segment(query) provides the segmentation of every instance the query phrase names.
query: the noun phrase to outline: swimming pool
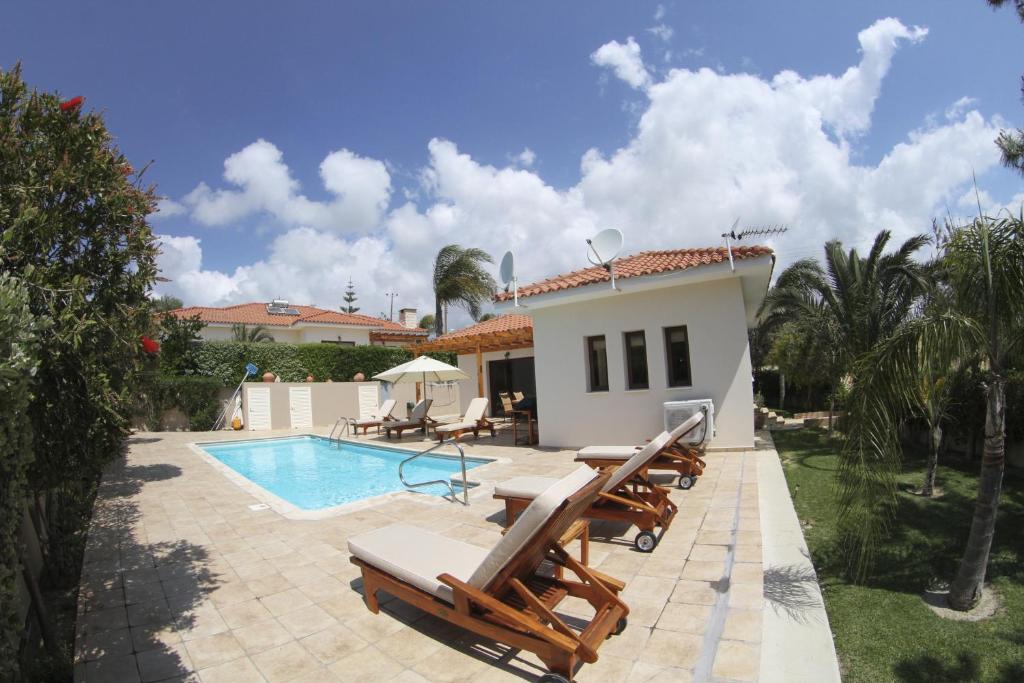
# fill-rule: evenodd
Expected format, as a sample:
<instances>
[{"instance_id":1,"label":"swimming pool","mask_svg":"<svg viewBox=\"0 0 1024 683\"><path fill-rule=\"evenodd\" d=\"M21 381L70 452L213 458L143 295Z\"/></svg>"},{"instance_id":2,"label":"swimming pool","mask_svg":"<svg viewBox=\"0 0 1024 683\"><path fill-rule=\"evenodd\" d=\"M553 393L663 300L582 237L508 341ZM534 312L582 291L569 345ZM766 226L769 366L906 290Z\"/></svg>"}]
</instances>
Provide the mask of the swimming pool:
<instances>
[{"instance_id":1,"label":"swimming pool","mask_svg":"<svg viewBox=\"0 0 1024 683\"><path fill-rule=\"evenodd\" d=\"M348 503L387 493L406 490L398 476L398 465L413 453L348 442L333 442L315 435L276 439L269 439L218 444L196 444L205 452L234 471L301 510L318 510ZM436 457L430 454L410 463L403 469L406 480L412 483L446 478L461 471L458 457ZM447 486L433 485L415 491L439 495L448 493ZM492 460L466 457L466 471Z\"/></svg>"}]
</instances>

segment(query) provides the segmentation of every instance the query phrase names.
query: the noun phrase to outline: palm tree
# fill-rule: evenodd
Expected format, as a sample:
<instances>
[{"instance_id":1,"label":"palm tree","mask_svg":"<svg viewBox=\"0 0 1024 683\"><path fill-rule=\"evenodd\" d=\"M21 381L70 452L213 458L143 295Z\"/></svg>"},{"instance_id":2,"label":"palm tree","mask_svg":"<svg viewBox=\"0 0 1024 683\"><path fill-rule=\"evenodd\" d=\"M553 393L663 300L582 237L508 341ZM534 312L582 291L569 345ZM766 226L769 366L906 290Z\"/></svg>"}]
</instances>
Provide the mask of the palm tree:
<instances>
[{"instance_id":1,"label":"palm tree","mask_svg":"<svg viewBox=\"0 0 1024 683\"><path fill-rule=\"evenodd\" d=\"M938 359L936 374L942 371L941 366L967 365L979 361L985 375L985 438L977 498L968 541L948 597L951 608L969 610L980 598L993 538L1005 464L1005 372L1011 354L1024 335L1024 210L1020 215L994 220L983 216L967 226L948 230L943 242L942 272L953 303L949 310L933 311L904 325L903 329L862 359L854 373L857 378L850 402L850 429L840 472L840 502L861 571L869 561L872 539L884 528L894 508L895 490L892 482L901 450L896 435L899 421L915 390L912 379L920 374L921 359Z\"/></svg>"},{"instance_id":2,"label":"palm tree","mask_svg":"<svg viewBox=\"0 0 1024 683\"><path fill-rule=\"evenodd\" d=\"M257 325L250 327L244 324L236 324L232 326L233 340L237 342L256 343L273 343L275 340L271 333L262 325Z\"/></svg>"},{"instance_id":3,"label":"palm tree","mask_svg":"<svg viewBox=\"0 0 1024 683\"><path fill-rule=\"evenodd\" d=\"M474 248L464 248L457 244L451 244L441 248L434 261L433 282L435 297L435 334L440 335L447 331L447 309L449 305L464 307L474 319L479 317L482 305L491 299L496 289L496 284L493 278L483 267L483 263L493 263L491 256L483 250Z\"/></svg>"},{"instance_id":4,"label":"palm tree","mask_svg":"<svg viewBox=\"0 0 1024 683\"><path fill-rule=\"evenodd\" d=\"M829 428L831 433L835 396L842 378L847 375L855 360L893 332L909 315L916 297L926 289L927 279L925 269L913 259L913 254L929 240L923 234L908 239L894 252L886 254L884 250L891 236L890 231L878 232L867 256L862 258L854 248L845 253L841 241L833 240L825 244L825 269L814 259L803 259L788 267L780 276L761 307L762 326L769 332L788 323L794 324L811 340L821 356L827 359L827 372L832 387L829 410Z\"/></svg>"}]
</instances>

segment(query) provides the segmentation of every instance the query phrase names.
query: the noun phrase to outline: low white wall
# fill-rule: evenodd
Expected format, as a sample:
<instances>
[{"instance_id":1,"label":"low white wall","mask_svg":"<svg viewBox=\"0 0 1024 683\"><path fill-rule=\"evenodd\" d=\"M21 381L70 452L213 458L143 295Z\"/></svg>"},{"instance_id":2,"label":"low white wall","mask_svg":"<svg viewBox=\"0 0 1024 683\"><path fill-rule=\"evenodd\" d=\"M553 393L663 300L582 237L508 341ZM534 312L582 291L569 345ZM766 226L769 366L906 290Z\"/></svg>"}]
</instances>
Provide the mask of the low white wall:
<instances>
[{"instance_id":1,"label":"low white wall","mask_svg":"<svg viewBox=\"0 0 1024 683\"><path fill-rule=\"evenodd\" d=\"M378 405L388 397L399 401L394 413L403 418L406 414L406 404L415 400L415 385L411 383L390 385L390 392L386 395L381 390L379 382L318 382L304 383L275 382L271 383L247 382L243 388L243 421L248 417L248 392L253 388L270 388L271 429L290 429L289 387L309 387L311 391L313 427L318 428L331 427L340 416L359 418L358 387L369 386L378 389ZM428 387L429 396L433 397L434 401L428 414L435 417L454 414L459 404L459 387L453 384L450 388Z\"/></svg>"},{"instance_id":2,"label":"low white wall","mask_svg":"<svg viewBox=\"0 0 1024 683\"><path fill-rule=\"evenodd\" d=\"M620 294L568 305L532 309L540 442L547 446L576 447L594 444L628 444L642 442L663 430L663 402L668 401L710 398L714 401L716 434L712 447L749 448L754 445L752 380L744 306L739 279L729 279L629 294L627 283ZM692 387L668 388L663 327L687 325L689 339ZM626 391L623 332L645 330L650 389ZM604 334L606 339L609 381L608 392L588 392L584 337Z\"/></svg>"}]
</instances>

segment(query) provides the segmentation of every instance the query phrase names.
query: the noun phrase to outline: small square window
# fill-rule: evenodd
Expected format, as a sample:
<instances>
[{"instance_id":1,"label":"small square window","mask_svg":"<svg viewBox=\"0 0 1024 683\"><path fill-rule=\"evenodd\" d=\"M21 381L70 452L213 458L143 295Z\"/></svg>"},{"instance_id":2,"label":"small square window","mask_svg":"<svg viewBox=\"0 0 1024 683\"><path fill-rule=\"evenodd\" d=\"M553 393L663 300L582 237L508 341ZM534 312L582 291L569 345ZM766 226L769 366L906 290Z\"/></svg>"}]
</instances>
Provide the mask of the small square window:
<instances>
[{"instance_id":1,"label":"small square window","mask_svg":"<svg viewBox=\"0 0 1024 683\"><path fill-rule=\"evenodd\" d=\"M624 346L627 376L627 388L630 390L649 389L645 334L643 330L624 333Z\"/></svg>"},{"instance_id":2,"label":"small square window","mask_svg":"<svg viewBox=\"0 0 1024 683\"><path fill-rule=\"evenodd\" d=\"M586 341L588 373L588 392L609 391L606 342L604 335L587 337Z\"/></svg>"},{"instance_id":3,"label":"small square window","mask_svg":"<svg viewBox=\"0 0 1024 683\"><path fill-rule=\"evenodd\" d=\"M673 387L691 386L692 382L687 327L683 326L664 328L668 386Z\"/></svg>"}]
</instances>

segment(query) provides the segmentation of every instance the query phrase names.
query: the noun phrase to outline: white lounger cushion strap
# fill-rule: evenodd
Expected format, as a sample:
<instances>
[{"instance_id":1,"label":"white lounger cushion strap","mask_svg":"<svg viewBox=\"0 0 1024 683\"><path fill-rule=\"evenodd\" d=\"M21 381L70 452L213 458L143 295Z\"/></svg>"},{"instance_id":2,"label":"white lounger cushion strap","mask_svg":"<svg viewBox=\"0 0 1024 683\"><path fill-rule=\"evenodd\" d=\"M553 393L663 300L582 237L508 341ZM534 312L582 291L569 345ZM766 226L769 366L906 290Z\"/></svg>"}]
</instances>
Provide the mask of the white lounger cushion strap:
<instances>
[{"instance_id":1,"label":"white lounger cushion strap","mask_svg":"<svg viewBox=\"0 0 1024 683\"><path fill-rule=\"evenodd\" d=\"M348 548L352 555L389 574L451 603L453 599L451 588L437 580L438 575L448 573L463 581L467 581L488 555L488 550L461 541L427 531L420 527L399 523L350 537L348 541Z\"/></svg>"},{"instance_id":2,"label":"white lounger cushion strap","mask_svg":"<svg viewBox=\"0 0 1024 683\"><path fill-rule=\"evenodd\" d=\"M348 538L348 549L353 556L397 578L451 603L453 599L451 588L437 580L437 576L447 573L469 584L482 589L529 543L544 524L567 498L581 489L597 475L596 471L584 465L563 479L558 480L531 503L516 522L491 551L464 542L427 531L420 527L399 523Z\"/></svg>"},{"instance_id":3,"label":"white lounger cushion strap","mask_svg":"<svg viewBox=\"0 0 1024 683\"><path fill-rule=\"evenodd\" d=\"M671 442L671 433L663 431L650 442L628 460L616 469L604 487L604 491L611 491L616 489L621 485L636 476L637 472L654 459L663 448Z\"/></svg>"},{"instance_id":4,"label":"white lounger cushion strap","mask_svg":"<svg viewBox=\"0 0 1024 683\"><path fill-rule=\"evenodd\" d=\"M565 500L585 486L599 474L589 466L583 465L569 475L558 480L532 501L489 553L466 583L480 589L485 589L488 585L515 556L525 547Z\"/></svg>"}]
</instances>

